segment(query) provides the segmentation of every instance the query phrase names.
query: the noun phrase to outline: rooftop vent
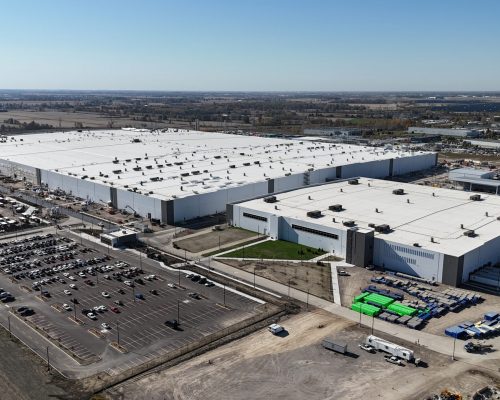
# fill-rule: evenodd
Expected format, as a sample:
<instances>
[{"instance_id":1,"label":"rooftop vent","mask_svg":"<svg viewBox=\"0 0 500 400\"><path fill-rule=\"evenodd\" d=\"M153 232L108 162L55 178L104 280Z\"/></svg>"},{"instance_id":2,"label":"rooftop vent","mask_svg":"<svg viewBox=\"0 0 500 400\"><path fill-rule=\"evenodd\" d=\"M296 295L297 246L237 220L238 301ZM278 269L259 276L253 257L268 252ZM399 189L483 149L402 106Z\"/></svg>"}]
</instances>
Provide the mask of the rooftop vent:
<instances>
[{"instance_id":1,"label":"rooftop vent","mask_svg":"<svg viewBox=\"0 0 500 400\"><path fill-rule=\"evenodd\" d=\"M264 202L269 203L274 203L278 201L276 197L277 196L269 196L264 198Z\"/></svg>"},{"instance_id":2,"label":"rooftop vent","mask_svg":"<svg viewBox=\"0 0 500 400\"><path fill-rule=\"evenodd\" d=\"M340 212L344 210L341 204L337 204L329 206L329 210L332 211L336 212Z\"/></svg>"},{"instance_id":3,"label":"rooftop vent","mask_svg":"<svg viewBox=\"0 0 500 400\"><path fill-rule=\"evenodd\" d=\"M413 243L413 246L416 247L420 247L422 246L418 243Z\"/></svg>"},{"instance_id":4,"label":"rooftop vent","mask_svg":"<svg viewBox=\"0 0 500 400\"><path fill-rule=\"evenodd\" d=\"M352 179L348 181L348 184L353 185L357 185L359 184L359 180L357 179Z\"/></svg>"},{"instance_id":5,"label":"rooftop vent","mask_svg":"<svg viewBox=\"0 0 500 400\"><path fill-rule=\"evenodd\" d=\"M473 194L475 195L471 195L469 198L470 200L475 201L480 201L481 199L481 195L479 194Z\"/></svg>"},{"instance_id":6,"label":"rooftop vent","mask_svg":"<svg viewBox=\"0 0 500 400\"><path fill-rule=\"evenodd\" d=\"M376 232L383 233L390 233L391 229L389 225L387 224L380 224L382 225L378 225L374 228Z\"/></svg>"},{"instance_id":7,"label":"rooftop vent","mask_svg":"<svg viewBox=\"0 0 500 400\"><path fill-rule=\"evenodd\" d=\"M319 210L313 210L315 211L311 211L307 212L307 216L311 218L319 218L323 216L322 212Z\"/></svg>"},{"instance_id":8,"label":"rooftop vent","mask_svg":"<svg viewBox=\"0 0 500 400\"><path fill-rule=\"evenodd\" d=\"M395 189L391 192L395 195L403 195L405 194L404 189L400 188L399 189Z\"/></svg>"},{"instance_id":9,"label":"rooftop vent","mask_svg":"<svg viewBox=\"0 0 500 400\"><path fill-rule=\"evenodd\" d=\"M356 226L356 225L355 221L351 220L347 220L349 221L343 221L343 225L348 227L352 227Z\"/></svg>"},{"instance_id":10,"label":"rooftop vent","mask_svg":"<svg viewBox=\"0 0 500 400\"><path fill-rule=\"evenodd\" d=\"M475 231L473 230L467 230L464 232L464 236L471 237L475 237L476 235Z\"/></svg>"}]
</instances>

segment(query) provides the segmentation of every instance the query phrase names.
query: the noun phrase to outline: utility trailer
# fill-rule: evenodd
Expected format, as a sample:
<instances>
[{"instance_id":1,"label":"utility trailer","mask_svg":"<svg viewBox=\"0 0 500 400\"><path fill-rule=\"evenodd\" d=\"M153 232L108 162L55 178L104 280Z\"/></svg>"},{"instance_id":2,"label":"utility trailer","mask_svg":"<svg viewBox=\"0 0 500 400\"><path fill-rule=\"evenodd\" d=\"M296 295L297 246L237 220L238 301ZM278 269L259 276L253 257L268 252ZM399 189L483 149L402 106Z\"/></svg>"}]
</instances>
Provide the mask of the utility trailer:
<instances>
[{"instance_id":1,"label":"utility trailer","mask_svg":"<svg viewBox=\"0 0 500 400\"><path fill-rule=\"evenodd\" d=\"M326 339L323 339L321 345L325 348L339 353L344 354L347 352L347 343L330 338L325 338Z\"/></svg>"},{"instance_id":2,"label":"utility trailer","mask_svg":"<svg viewBox=\"0 0 500 400\"><path fill-rule=\"evenodd\" d=\"M413 351L411 350L373 335L369 335L366 339L365 343L372 346L377 350L382 351L402 359L409 361L415 360Z\"/></svg>"}]
</instances>

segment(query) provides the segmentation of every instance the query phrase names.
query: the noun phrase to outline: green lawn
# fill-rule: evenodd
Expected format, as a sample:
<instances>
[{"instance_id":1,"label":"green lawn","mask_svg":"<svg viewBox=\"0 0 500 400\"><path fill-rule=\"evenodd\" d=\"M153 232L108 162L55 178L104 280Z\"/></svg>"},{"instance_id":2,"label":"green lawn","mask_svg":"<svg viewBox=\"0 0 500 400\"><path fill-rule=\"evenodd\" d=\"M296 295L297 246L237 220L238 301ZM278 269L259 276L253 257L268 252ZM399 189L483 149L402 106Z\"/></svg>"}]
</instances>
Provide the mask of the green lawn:
<instances>
[{"instance_id":1,"label":"green lawn","mask_svg":"<svg viewBox=\"0 0 500 400\"><path fill-rule=\"evenodd\" d=\"M277 241L267 241L253 245L222 255L222 257L235 258L251 258L270 259L293 260L308 260L317 257L326 253L325 251L302 245L285 241L279 240Z\"/></svg>"}]
</instances>

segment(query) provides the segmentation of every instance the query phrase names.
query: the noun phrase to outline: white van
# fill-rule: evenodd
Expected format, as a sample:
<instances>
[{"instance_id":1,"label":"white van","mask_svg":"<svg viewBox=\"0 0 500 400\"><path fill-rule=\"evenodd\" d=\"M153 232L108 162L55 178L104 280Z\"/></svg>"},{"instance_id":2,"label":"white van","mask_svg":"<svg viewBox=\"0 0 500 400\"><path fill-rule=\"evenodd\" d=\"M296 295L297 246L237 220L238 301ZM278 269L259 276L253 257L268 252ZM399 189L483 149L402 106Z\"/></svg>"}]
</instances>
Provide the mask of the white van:
<instances>
[{"instance_id":1,"label":"white van","mask_svg":"<svg viewBox=\"0 0 500 400\"><path fill-rule=\"evenodd\" d=\"M271 324L270 326L269 324L268 330L274 335L276 335L281 332L284 331L284 328L281 326L277 324Z\"/></svg>"}]
</instances>

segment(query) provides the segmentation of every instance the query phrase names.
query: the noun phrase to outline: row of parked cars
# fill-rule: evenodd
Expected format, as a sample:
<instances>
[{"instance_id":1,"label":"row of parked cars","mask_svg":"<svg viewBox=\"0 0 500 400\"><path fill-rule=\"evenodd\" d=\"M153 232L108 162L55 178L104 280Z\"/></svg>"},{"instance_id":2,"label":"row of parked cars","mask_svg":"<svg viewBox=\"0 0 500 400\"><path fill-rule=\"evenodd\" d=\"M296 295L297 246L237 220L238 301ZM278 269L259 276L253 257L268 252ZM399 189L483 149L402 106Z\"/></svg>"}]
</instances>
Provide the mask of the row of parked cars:
<instances>
[{"instance_id":1,"label":"row of parked cars","mask_svg":"<svg viewBox=\"0 0 500 400\"><path fill-rule=\"evenodd\" d=\"M186 278L191 280L191 281L199 283L197 284L202 284L206 286L207 287L211 287L215 285L212 281L207 280L205 277L192 273L185 275Z\"/></svg>"}]
</instances>

